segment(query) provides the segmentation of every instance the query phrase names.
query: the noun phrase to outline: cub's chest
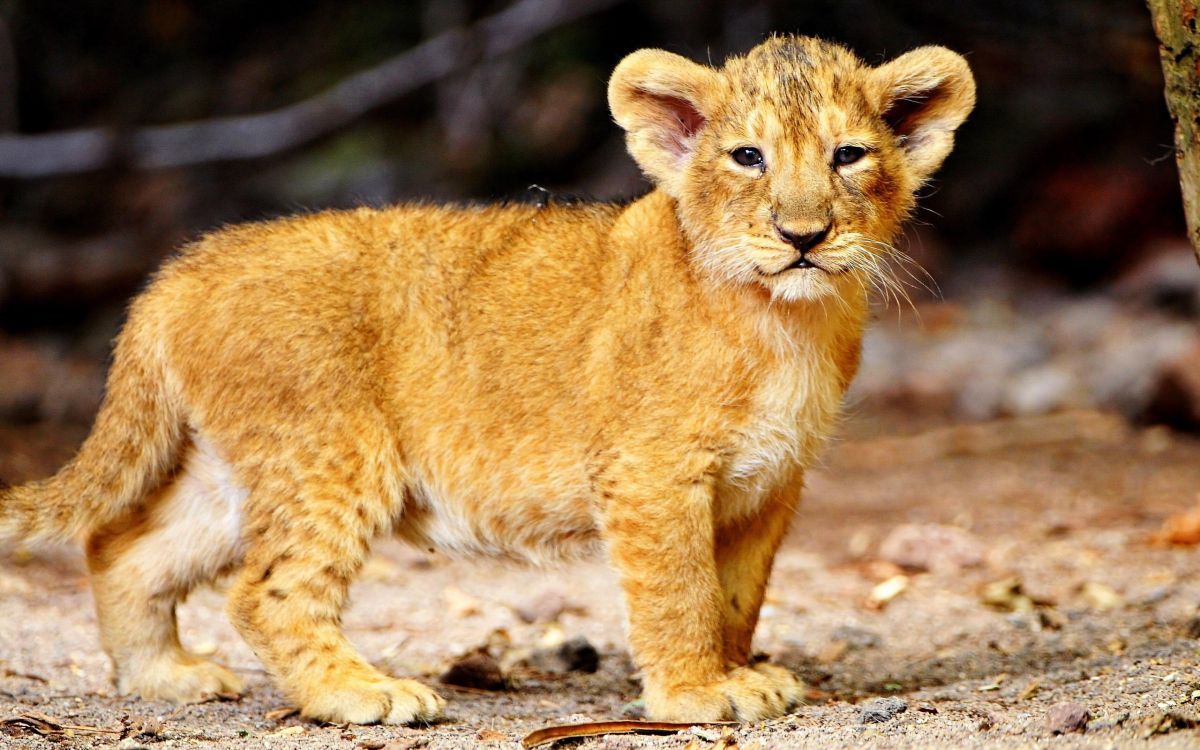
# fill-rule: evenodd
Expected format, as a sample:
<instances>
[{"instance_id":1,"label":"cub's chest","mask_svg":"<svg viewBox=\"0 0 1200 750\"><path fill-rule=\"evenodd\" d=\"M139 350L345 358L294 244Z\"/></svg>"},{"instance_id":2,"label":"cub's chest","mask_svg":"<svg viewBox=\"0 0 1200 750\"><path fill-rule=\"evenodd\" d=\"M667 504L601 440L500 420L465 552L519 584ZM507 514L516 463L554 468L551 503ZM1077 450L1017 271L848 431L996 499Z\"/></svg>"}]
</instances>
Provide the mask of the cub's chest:
<instances>
[{"instance_id":1,"label":"cub's chest","mask_svg":"<svg viewBox=\"0 0 1200 750\"><path fill-rule=\"evenodd\" d=\"M771 491L793 480L799 470L804 470L813 462L824 440L832 428L839 412L842 396L837 379L821 362L779 369L764 378L757 389L744 423L732 435L731 454L725 464L717 501L723 516L734 517L752 513Z\"/></svg>"}]
</instances>

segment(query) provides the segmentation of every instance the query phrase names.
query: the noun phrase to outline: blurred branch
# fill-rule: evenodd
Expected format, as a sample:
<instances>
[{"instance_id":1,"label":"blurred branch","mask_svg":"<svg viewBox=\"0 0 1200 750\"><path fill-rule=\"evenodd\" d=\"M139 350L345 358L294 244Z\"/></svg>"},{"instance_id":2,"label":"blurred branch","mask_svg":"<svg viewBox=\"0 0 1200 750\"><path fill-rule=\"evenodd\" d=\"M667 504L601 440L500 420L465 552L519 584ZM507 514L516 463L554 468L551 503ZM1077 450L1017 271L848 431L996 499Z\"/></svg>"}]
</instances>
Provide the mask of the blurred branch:
<instances>
[{"instance_id":1,"label":"blurred branch","mask_svg":"<svg viewBox=\"0 0 1200 750\"><path fill-rule=\"evenodd\" d=\"M543 33L617 3L622 0L519 0L508 7L468 27L445 31L376 66L353 75L309 99L264 113L145 128L126 133L103 128L81 129L33 135L0 135L0 177L35 178L82 172L118 164L150 169L261 157L279 153L341 128L365 113L459 69L502 56Z\"/></svg>"},{"instance_id":2,"label":"blurred branch","mask_svg":"<svg viewBox=\"0 0 1200 750\"><path fill-rule=\"evenodd\" d=\"M1200 28L1200 14L1195 0L1148 0L1155 31L1160 41L1159 49L1166 87L1165 97L1175 128L1175 153L1188 228L1188 236L1200 261Z\"/></svg>"}]
</instances>

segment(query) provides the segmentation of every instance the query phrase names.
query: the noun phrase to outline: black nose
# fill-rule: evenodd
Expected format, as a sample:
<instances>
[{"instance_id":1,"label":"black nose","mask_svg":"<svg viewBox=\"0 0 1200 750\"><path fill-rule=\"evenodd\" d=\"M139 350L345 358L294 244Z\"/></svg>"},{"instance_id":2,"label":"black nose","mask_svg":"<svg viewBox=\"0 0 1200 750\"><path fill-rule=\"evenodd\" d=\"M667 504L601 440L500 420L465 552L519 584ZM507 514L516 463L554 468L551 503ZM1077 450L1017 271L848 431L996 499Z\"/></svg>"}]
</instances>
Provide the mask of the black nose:
<instances>
[{"instance_id":1,"label":"black nose","mask_svg":"<svg viewBox=\"0 0 1200 750\"><path fill-rule=\"evenodd\" d=\"M827 237L830 227L829 225L818 231L803 233L788 230L777 224L776 228L780 236L783 240L802 252L806 251L819 244Z\"/></svg>"}]
</instances>

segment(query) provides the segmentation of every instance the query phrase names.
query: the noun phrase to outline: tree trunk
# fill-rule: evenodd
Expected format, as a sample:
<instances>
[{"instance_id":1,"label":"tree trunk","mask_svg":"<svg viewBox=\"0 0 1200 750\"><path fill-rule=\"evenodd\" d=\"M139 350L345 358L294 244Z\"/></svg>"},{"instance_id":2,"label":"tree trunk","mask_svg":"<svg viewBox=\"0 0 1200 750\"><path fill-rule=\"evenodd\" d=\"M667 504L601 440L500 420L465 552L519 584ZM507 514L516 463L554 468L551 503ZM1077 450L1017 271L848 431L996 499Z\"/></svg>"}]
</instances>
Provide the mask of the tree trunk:
<instances>
[{"instance_id":1,"label":"tree trunk","mask_svg":"<svg viewBox=\"0 0 1200 750\"><path fill-rule=\"evenodd\" d=\"M1152 15L1154 28L1160 42L1159 48L1166 86L1164 95L1175 126L1175 156L1179 173L1189 239L1200 261L1200 39L1197 0L1146 0Z\"/></svg>"}]
</instances>

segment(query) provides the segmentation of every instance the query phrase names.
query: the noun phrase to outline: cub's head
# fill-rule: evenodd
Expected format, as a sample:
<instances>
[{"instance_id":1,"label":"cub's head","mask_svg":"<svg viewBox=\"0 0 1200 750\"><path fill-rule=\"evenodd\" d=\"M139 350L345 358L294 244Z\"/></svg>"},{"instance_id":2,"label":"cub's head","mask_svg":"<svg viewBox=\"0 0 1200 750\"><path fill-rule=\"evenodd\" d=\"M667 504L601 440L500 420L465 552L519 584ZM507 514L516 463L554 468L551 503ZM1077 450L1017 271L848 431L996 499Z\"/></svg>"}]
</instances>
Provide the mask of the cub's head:
<instances>
[{"instance_id":1,"label":"cub's head","mask_svg":"<svg viewBox=\"0 0 1200 750\"><path fill-rule=\"evenodd\" d=\"M961 56L941 47L922 47L878 67L868 66L843 47L807 37L774 37L716 70L662 50L641 50L626 57L613 72L608 89L609 105L618 124L626 130L628 149L646 174L677 202L680 221L695 249L696 261L716 276L734 283L762 285L775 299L793 301L847 293L884 278L884 262L904 220L915 205L914 191L937 169L952 148L954 133L975 105L974 77Z\"/></svg>"}]
</instances>

